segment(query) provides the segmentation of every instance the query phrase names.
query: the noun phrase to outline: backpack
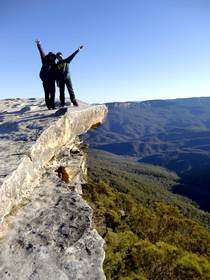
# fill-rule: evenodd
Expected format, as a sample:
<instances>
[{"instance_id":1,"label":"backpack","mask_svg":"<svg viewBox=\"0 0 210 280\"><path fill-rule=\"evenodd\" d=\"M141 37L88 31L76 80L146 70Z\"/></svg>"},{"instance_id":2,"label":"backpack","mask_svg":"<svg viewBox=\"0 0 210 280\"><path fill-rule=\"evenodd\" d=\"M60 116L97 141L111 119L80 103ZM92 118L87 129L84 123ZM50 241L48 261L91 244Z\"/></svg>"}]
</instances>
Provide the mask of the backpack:
<instances>
[{"instance_id":1,"label":"backpack","mask_svg":"<svg viewBox=\"0 0 210 280\"><path fill-rule=\"evenodd\" d=\"M42 81L51 80L55 80L56 78L56 65L51 64L47 63L46 63L42 65L39 76Z\"/></svg>"}]
</instances>

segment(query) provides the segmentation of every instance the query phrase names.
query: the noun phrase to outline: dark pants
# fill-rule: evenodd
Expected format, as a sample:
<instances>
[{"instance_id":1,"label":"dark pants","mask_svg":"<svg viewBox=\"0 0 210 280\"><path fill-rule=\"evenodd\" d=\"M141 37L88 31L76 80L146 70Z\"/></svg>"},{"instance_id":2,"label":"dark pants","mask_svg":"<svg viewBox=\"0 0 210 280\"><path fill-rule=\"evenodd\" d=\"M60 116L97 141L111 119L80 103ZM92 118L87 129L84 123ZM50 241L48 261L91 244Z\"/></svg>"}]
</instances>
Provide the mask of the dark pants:
<instances>
[{"instance_id":1,"label":"dark pants","mask_svg":"<svg viewBox=\"0 0 210 280\"><path fill-rule=\"evenodd\" d=\"M72 83L70 78L65 78L67 79L61 80L59 81L60 95L60 102L61 106L64 106L65 104L65 84L67 88L69 93L71 102L74 104L76 100L75 97L74 91L73 90Z\"/></svg>"},{"instance_id":2,"label":"dark pants","mask_svg":"<svg viewBox=\"0 0 210 280\"><path fill-rule=\"evenodd\" d=\"M49 109L54 109L55 107L55 81L43 81L43 86L45 94L45 99L46 105L48 108Z\"/></svg>"}]
</instances>

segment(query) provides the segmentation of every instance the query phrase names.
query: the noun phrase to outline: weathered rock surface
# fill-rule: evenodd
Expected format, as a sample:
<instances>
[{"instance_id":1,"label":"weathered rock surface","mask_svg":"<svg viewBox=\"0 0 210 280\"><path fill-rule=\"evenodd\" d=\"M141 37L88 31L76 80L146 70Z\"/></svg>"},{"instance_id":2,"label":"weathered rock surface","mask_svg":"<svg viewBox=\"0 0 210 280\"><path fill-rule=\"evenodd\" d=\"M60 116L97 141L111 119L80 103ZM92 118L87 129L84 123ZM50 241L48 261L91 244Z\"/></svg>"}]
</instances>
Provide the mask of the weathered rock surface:
<instances>
[{"instance_id":1,"label":"weathered rock surface","mask_svg":"<svg viewBox=\"0 0 210 280\"><path fill-rule=\"evenodd\" d=\"M0 126L0 141L1 145L0 164L0 172L2 180L0 190L0 212L2 237L0 241L0 279L88 279L105 279L102 266L104 256L103 245L103 240L91 226L92 210L79 194L82 190L81 186L85 183L86 165L86 157L85 146L79 141L78 136L104 120L106 113L106 106L94 106L82 105L77 109L71 108L66 111L47 111L38 100L5 100L0 102L0 108L6 107L0 114L1 119Z\"/></svg>"},{"instance_id":2,"label":"weathered rock surface","mask_svg":"<svg viewBox=\"0 0 210 280\"><path fill-rule=\"evenodd\" d=\"M46 109L45 102L41 99L7 99L5 100L0 100L0 187L6 177L14 171L18 166L23 156L29 154L30 150L32 146L36 141L42 132L46 129L61 116L65 114L66 109L54 110L50 111ZM84 109L89 107L89 105L84 103L80 103L79 109ZM71 112L76 112L79 108L71 108Z\"/></svg>"}]
</instances>

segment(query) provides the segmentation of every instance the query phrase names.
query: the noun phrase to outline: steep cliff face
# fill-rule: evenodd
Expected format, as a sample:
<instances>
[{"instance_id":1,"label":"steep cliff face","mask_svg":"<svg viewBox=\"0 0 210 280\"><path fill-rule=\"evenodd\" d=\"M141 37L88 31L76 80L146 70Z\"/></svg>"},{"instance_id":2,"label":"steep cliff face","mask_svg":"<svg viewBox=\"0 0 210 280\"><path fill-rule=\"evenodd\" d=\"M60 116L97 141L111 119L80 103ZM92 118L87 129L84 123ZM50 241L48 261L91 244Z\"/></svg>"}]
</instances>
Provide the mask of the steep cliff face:
<instances>
[{"instance_id":1,"label":"steep cliff face","mask_svg":"<svg viewBox=\"0 0 210 280\"><path fill-rule=\"evenodd\" d=\"M0 166L1 185L0 190L0 208L1 228L0 255L0 279L105 279L102 267L104 256L103 245L104 241L91 226L92 210L81 197L82 186L85 182L86 167L86 147L80 141L78 136L102 122L107 114L106 106L89 106L81 103L78 109L70 108L67 112L60 110L56 112L46 111L39 100L6 100L1 102L2 111L0 115L1 119L0 128L1 143Z\"/></svg>"}]
</instances>

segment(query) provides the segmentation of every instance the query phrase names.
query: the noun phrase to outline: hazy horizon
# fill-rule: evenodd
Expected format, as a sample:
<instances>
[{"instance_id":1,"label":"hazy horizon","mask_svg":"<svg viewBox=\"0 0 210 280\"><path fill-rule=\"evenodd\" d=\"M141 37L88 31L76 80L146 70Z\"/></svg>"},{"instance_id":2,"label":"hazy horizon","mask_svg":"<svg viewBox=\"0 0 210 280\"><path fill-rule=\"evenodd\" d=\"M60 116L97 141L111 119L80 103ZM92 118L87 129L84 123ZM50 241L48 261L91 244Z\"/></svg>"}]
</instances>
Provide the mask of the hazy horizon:
<instances>
[{"instance_id":1,"label":"hazy horizon","mask_svg":"<svg viewBox=\"0 0 210 280\"><path fill-rule=\"evenodd\" d=\"M210 99L210 96L191 96L193 97L189 97L167 98L160 98L152 99L134 100L116 100L105 102L92 102L89 104L97 104L114 103L134 103L150 101L154 101L163 100L163 101L170 100L189 99L193 99L208 98ZM43 96L39 96L41 97L16 97L0 98L0 100L6 100L25 99L42 99L44 103L44 99L45 100ZM66 97L67 105L68 107L68 102L70 102L70 100L68 96ZM56 102L59 103L59 98L58 95L55 99ZM83 102L88 103L83 100L82 101L79 97L78 100Z\"/></svg>"}]
</instances>

